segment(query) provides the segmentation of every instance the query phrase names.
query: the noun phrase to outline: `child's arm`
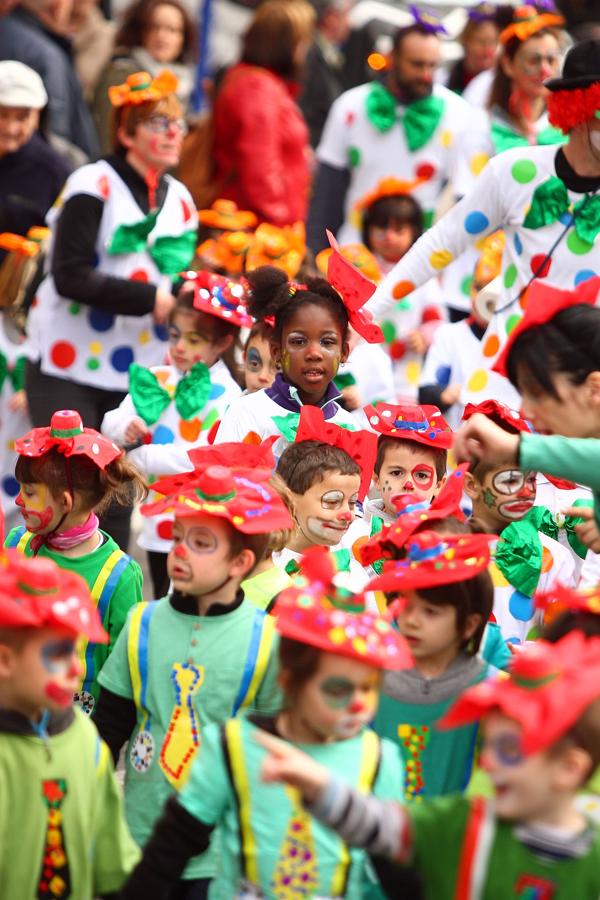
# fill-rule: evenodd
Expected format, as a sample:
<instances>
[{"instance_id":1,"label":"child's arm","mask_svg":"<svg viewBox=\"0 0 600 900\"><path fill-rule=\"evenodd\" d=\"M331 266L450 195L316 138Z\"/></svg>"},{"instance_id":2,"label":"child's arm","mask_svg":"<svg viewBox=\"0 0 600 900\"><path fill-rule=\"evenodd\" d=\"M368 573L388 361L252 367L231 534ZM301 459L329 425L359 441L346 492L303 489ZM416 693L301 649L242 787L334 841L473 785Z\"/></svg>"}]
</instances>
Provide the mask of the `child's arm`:
<instances>
[{"instance_id":1,"label":"child's arm","mask_svg":"<svg viewBox=\"0 0 600 900\"><path fill-rule=\"evenodd\" d=\"M101 432L120 446L131 445L142 439L149 431L148 427L138 414L130 394L127 394L118 407L106 413L101 424Z\"/></svg>"},{"instance_id":2,"label":"child's arm","mask_svg":"<svg viewBox=\"0 0 600 900\"><path fill-rule=\"evenodd\" d=\"M327 769L293 746L261 731L256 731L256 739L270 754L263 763L262 776L266 782L284 782L300 791L307 809L311 814L338 833L348 845L364 848L373 855L386 857L400 863L406 863L411 856L412 846L408 815L402 806L395 801L381 800L370 794L359 793L340 780Z\"/></svg>"},{"instance_id":3,"label":"child's arm","mask_svg":"<svg viewBox=\"0 0 600 900\"><path fill-rule=\"evenodd\" d=\"M136 725L137 713L134 701L116 694L106 688L102 687L93 711L92 718L102 738L110 749L115 766L118 760L121 749L125 743L130 737Z\"/></svg>"}]
</instances>

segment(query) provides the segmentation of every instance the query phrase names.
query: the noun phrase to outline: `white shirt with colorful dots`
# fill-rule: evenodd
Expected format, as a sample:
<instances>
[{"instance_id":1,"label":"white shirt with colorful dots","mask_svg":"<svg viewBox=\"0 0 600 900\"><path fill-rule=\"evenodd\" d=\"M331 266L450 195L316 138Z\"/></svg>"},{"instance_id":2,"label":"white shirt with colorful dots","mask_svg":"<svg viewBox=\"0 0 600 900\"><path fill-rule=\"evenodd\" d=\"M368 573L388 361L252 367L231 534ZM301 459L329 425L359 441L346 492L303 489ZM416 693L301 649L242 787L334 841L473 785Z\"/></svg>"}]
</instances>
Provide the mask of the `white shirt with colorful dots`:
<instances>
[{"instance_id":1,"label":"white shirt with colorful dots","mask_svg":"<svg viewBox=\"0 0 600 900\"><path fill-rule=\"evenodd\" d=\"M15 466L18 456L14 448L14 442L31 428L31 422L26 408L12 409L11 403L20 384L17 380L17 373L22 373L25 359L29 351L28 342L15 339L15 330L7 318L7 313L0 315L0 351L6 362L6 370L3 363L0 369L0 495L5 521L5 535L12 528L23 523L19 508L14 503L19 492L20 486L14 475Z\"/></svg>"},{"instance_id":2,"label":"white shirt with colorful dots","mask_svg":"<svg viewBox=\"0 0 600 900\"><path fill-rule=\"evenodd\" d=\"M520 320L523 312L519 299L521 290L526 287L556 241L565 233L539 275L549 284L565 289L571 289L581 282L600 273L600 237L593 244L582 240L572 225L565 229L571 213L565 213L558 220L537 228L523 226L535 189L556 174L554 163L557 151L555 145L508 150L491 160L484 169L472 190L426 233L417 242L380 284L366 307L380 321L393 305L446 266L466 249L498 228L503 228L506 235L506 245L502 261L503 285L496 313L482 341L482 352L488 366L492 364L507 336ZM492 391L492 396L498 396L490 379L495 380L500 391L500 377L483 369L473 375L473 383ZM568 190L570 206L584 199L587 195Z\"/></svg>"},{"instance_id":3,"label":"white shirt with colorful dots","mask_svg":"<svg viewBox=\"0 0 600 900\"><path fill-rule=\"evenodd\" d=\"M457 150L457 135L467 127L472 111L469 106L461 97L439 84L434 85L433 93L444 100L445 108L439 123L429 141L415 152L410 152L401 124L397 123L385 132L378 131L367 118L366 102L371 86L370 82L351 89L342 94L331 107L317 152L319 161L340 169L349 169L351 177L345 200L345 221L337 236L341 244L360 241L360 216L355 209L357 202L376 187L381 179L391 176L411 182L426 166L432 177L415 187L413 194L427 212L432 213L446 181L461 180L460 167L465 164ZM397 108L400 119L403 108L400 104Z\"/></svg>"},{"instance_id":4,"label":"white shirt with colorful dots","mask_svg":"<svg viewBox=\"0 0 600 900\"><path fill-rule=\"evenodd\" d=\"M163 475L170 475L192 470L193 467L187 454L191 448L207 445L209 435L231 402L242 393L222 359L210 366L211 390L207 403L196 416L188 420L182 419L177 411L174 400L167 406L156 422L149 426L150 441L129 452L129 458L143 474L150 485ZM173 517L165 515L142 518L142 526L138 540L139 545L147 550L167 553L171 548L172 542L170 537ZM122 446L126 429L133 419L140 418L131 396L127 394L119 406L105 414L100 430L115 442ZM174 398L176 388L183 376L173 365L165 365L151 369L161 386ZM159 499L159 495L151 491L145 503Z\"/></svg>"},{"instance_id":5,"label":"white shirt with colorful dots","mask_svg":"<svg viewBox=\"0 0 600 900\"><path fill-rule=\"evenodd\" d=\"M100 309L77 303L77 298L64 298L57 293L52 275L48 274L38 290L36 316L41 325L35 328L41 359L42 372L108 390L127 390L129 365L134 362L146 367L160 364L165 356L167 334L165 326L157 326L150 314L142 316L112 315ZM103 201L103 211L96 243L97 265L104 273L121 278L147 282L169 291L173 277L161 274L148 250L110 255L107 250L110 240L119 226L135 224L144 219L145 215L124 182L108 162L101 160L76 170L68 179L62 193L46 218L51 229L58 219L62 205L70 198L79 194L88 194ZM195 227L196 213L192 198L184 185L167 175L167 194L148 240L150 246L160 237L180 237Z\"/></svg>"}]
</instances>

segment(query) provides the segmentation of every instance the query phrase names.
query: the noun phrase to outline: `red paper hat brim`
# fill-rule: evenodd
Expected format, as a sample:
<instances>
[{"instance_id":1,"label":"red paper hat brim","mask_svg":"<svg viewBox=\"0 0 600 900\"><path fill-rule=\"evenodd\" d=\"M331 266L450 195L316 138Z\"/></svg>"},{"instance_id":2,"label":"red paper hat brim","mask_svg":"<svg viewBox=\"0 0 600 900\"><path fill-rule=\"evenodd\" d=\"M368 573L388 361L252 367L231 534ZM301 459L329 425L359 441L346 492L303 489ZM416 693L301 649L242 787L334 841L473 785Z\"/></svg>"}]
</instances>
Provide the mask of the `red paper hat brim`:
<instances>
[{"instance_id":1,"label":"red paper hat brim","mask_svg":"<svg viewBox=\"0 0 600 900\"><path fill-rule=\"evenodd\" d=\"M452 447L454 435L452 431L438 408L432 405L415 406L415 410L421 410L428 422L423 421L422 428L409 428L395 425L396 417L393 411L408 410L408 407L401 407L397 405L382 403L375 404L365 407L364 411L373 430L379 434L421 444L428 447L447 450ZM430 424L433 417L435 421L435 425ZM417 424L421 425L420 420Z\"/></svg>"},{"instance_id":2,"label":"red paper hat brim","mask_svg":"<svg viewBox=\"0 0 600 900\"><path fill-rule=\"evenodd\" d=\"M600 615L600 586L576 589L557 582L548 591L535 593L534 600L536 608L546 610L555 605L562 611L583 612Z\"/></svg>"},{"instance_id":3,"label":"red paper hat brim","mask_svg":"<svg viewBox=\"0 0 600 900\"><path fill-rule=\"evenodd\" d=\"M144 505L141 509L142 515L147 517L155 515L172 514L177 518L189 518L201 515L208 515L227 520L236 530L246 534L266 534L272 531L293 529L293 521L286 507L276 493L263 484L271 498L267 501L255 496L248 497L243 491L239 491L235 498L229 501L203 500L193 490L185 489L178 494L168 496Z\"/></svg>"},{"instance_id":4,"label":"red paper hat brim","mask_svg":"<svg viewBox=\"0 0 600 900\"><path fill-rule=\"evenodd\" d=\"M531 432L531 429L527 421L515 411L510 409L502 403L492 399L490 399L477 404L467 404L463 413L462 421L468 421L475 413L480 413L490 418L499 420L518 432Z\"/></svg>"},{"instance_id":5,"label":"red paper hat brim","mask_svg":"<svg viewBox=\"0 0 600 900\"><path fill-rule=\"evenodd\" d=\"M248 313L241 313L236 310L227 309L221 306L214 306L209 299L202 298L197 293L194 300L194 309L216 317L239 327L253 328L254 322L253 317Z\"/></svg>"},{"instance_id":6,"label":"red paper hat brim","mask_svg":"<svg viewBox=\"0 0 600 900\"><path fill-rule=\"evenodd\" d=\"M527 290L527 301L523 317L510 334L493 367L493 371L507 377L507 360L513 346L519 336L537 325L542 325L551 321L557 313L574 305L583 304L593 305L597 302L600 289L600 276L596 276L583 282L573 291L560 290L535 280Z\"/></svg>"},{"instance_id":7,"label":"red paper hat brim","mask_svg":"<svg viewBox=\"0 0 600 900\"><path fill-rule=\"evenodd\" d=\"M94 429L84 428L83 433L67 439L51 437L49 426L33 429L15 441L15 449L20 455L37 459L56 447L66 457L82 455L88 458L103 470L112 462L123 454L122 449Z\"/></svg>"},{"instance_id":8,"label":"red paper hat brim","mask_svg":"<svg viewBox=\"0 0 600 900\"><path fill-rule=\"evenodd\" d=\"M348 314L349 323L354 330L369 343L382 343L385 339L381 328L375 324L370 313L364 309L364 305L376 290L376 285L367 278L350 262L343 255L335 238L331 232L327 230L326 232L332 251L328 262L327 279L339 294Z\"/></svg>"},{"instance_id":9,"label":"red paper hat brim","mask_svg":"<svg viewBox=\"0 0 600 900\"><path fill-rule=\"evenodd\" d=\"M272 450L273 444L279 439L277 434L264 439L258 445L244 444L237 442L226 442L193 449L187 453L195 469L210 465L224 466L233 470L253 468L274 470L276 464Z\"/></svg>"}]
</instances>

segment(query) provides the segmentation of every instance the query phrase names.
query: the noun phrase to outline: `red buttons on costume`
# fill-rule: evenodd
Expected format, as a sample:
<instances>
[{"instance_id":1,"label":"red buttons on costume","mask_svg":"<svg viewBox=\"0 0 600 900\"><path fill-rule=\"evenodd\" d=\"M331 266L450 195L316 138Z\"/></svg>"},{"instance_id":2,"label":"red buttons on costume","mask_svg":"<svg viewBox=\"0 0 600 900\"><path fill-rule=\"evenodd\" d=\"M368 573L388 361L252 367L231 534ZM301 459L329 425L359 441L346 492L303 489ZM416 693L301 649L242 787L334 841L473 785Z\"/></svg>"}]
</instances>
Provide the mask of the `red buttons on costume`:
<instances>
[{"instance_id":1,"label":"red buttons on costume","mask_svg":"<svg viewBox=\"0 0 600 900\"><path fill-rule=\"evenodd\" d=\"M75 347L70 343L66 341L57 341L51 348L50 353L50 357L53 363L56 367L66 369L73 365L77 355Z\"/></svg>"}]
</instances>

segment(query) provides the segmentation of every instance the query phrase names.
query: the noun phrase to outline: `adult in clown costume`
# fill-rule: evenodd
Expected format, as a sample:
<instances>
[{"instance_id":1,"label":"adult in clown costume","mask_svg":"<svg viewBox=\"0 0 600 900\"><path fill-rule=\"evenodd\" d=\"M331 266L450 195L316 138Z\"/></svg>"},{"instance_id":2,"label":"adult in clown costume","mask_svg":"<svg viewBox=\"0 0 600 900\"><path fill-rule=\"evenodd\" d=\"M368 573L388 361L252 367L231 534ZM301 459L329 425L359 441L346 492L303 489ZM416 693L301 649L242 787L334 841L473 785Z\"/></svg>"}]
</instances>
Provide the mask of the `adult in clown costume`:
<instances>
[{"instance_id":1,"label":"adult in clown costume","mask_svg":"<svg viewBox=\"0 0 600 900\"><path fill-rule=\"evenodd\" d=\"M403 179L425 211L426 225L430 224L439 195L446 180L460 181L460 160L456 155L457 135L470 126L473 111L462 98L433 80L441 61L441 35L446 31L436 18L411 7L416 22L396 32L389 70L383 78L355 87L341 95L332 106L316 153L319 164L307 228L309 246L316 252L327 246L325 227L336 233L341 244L359 240L360 217L356 204L384 178L392 176Z\"/></svg>"},{"instance_id":2,"label":"adult in clown costume","mask_svg":"<svg viewBox=\"0 0 600 900\"><path fill-rule=\"evenodd\" d=\"M536 278L547 284L567 288L577 287L600 272L600 115L600 40L586 40L572 47L565 59L562 76L545 83L551 93L547 102L550 123L569 136L565 146L528 146L507 150L489 162L471 191L415 244L383 281L368 303L368 310L378 319L391 307L476 242L501 226L507 238L502 261L502 287L494 316L482 343L482 352L490 367L503 344L520 320L527 303L526 290ZM507 381L487 368L472 373L463 400L477 402L491 395L513 405L519 402Z\"/></svg>"},{"instance_id":3,"label":"adult in clown costume","mask_svg":"<svg viewBox=\"0 0 600 900\"><path fill-rule=\"evenodd\" d=\"M164 323L175 302L170 288L175 275L191 263L196 240L196 210L187 189L165 172L178 162L185 127L181 119L181 108L174 94L178 81L166 70L153 79L146 73L131 74L123 85L109 88L114 111L114 154L79 169L69 177L62 194L46 219L53 232L47 274L41 285L30 323L30 335L39 355L39 364L28 366L26 386L33 425L45 426L52 411L61 407L78 409L85 426L99 428L105 412L118 406L127 391L129 366L134 362L146 367L160 364L165 358L167 333ZM117 542L124 544L127 538L124 530Z\"/></svg>"}]
</instances>

